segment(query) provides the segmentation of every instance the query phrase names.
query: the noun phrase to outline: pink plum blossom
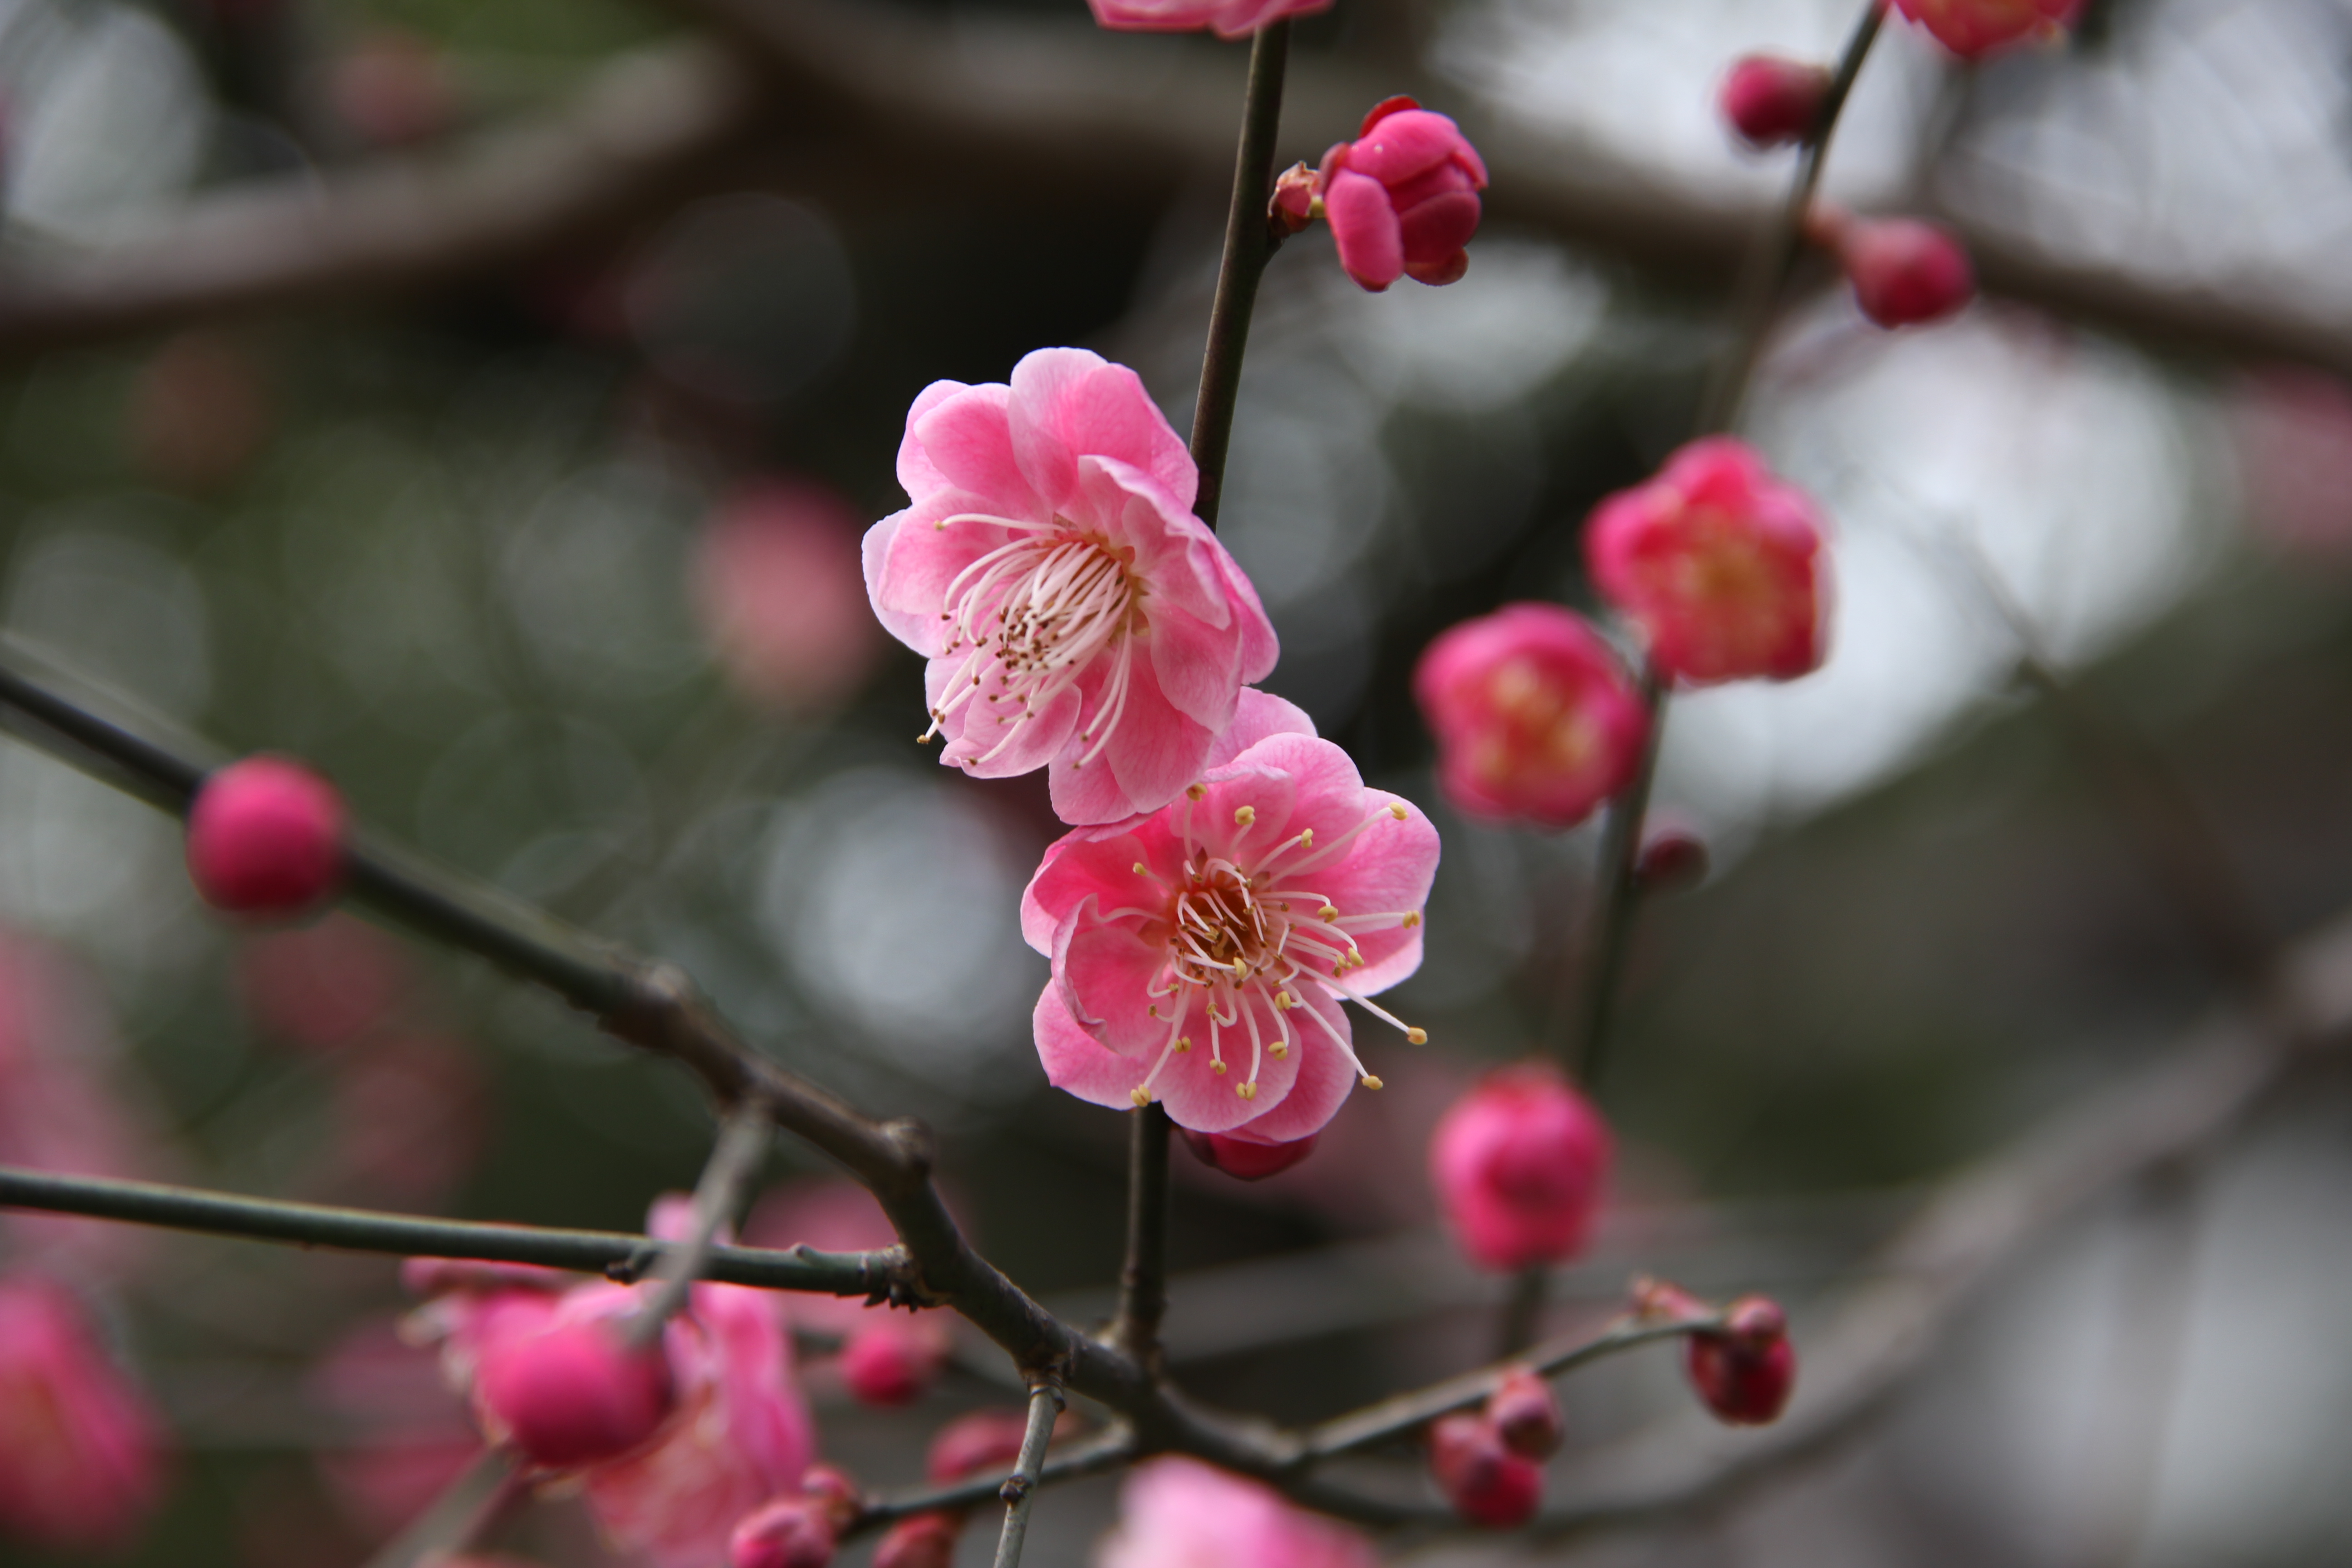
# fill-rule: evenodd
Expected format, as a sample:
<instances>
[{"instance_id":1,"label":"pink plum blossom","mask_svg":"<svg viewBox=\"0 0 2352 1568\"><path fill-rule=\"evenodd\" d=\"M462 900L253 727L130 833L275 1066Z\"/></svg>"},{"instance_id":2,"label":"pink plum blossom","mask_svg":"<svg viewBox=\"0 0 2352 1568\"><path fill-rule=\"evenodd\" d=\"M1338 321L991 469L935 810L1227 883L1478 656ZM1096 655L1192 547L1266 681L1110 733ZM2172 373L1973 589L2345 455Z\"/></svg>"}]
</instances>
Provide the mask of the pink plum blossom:
<instances>
[{"instance_id":1,"label":"pink plum blossom","mask_svg":"<svg viewBox=\"0 0 2352 1568\"><path fill-rule=\"evenodd\" d=\"M370 1033L394 1015L410 984L401 948L379 929L338 911L309 927L256 934L242 946L237 965L238 988L247 1009L271 1037L305 1050L327 1051Z\"/></svg>"},{"instance_id":2,"label":"pink plum blossom","mask_svg":"<svg viewBox=\"0 0 2352 1568\"><path fill-rule=\"evenodd\" d=\"M0 1284L0 1530L49 1547L83 1551L120 1547L136 1533L161 1498L163 1483L163 1428L144 1394L110 1359L82 1302L62 1287L37 1277L21 1276Z\"/></svg>"},{"instance_id":3,"label":"pink plum blossom","mask_svg":"<svg viewBox=\"0 0 2352 1568\"><path fill-rule=\"evenodd\" d=\"M1077 349L1043 349L1023 358L1007 384L932 384L911 406L898 473L913 504L872 527L863 546L866 585L875 612L892 634L926 657L929 731L946 741L942 760L980 777L1007 777L1047 767L1054 809L1071 825L1098 825L1159 808L1198 775L1214 737L1232 722L1239 690L1273 668L1278 645L1254 588L1227 552L1192 512L1199 479L1192 458L1132 371Z\"/></svg>"},{"instance_id":4,"label":"pink plum blossom","mask_svg":"<svg viewBox=\"0 0 2352 1568\"><path fill-rule=\"evenodd\" d=\"M372 1536L388 1537L417 1516L467 1469L484 1447L461 1398L448 1387L431 1348L404 1341L390 1317L364 1320L339 1338L304 1380L308 1401L333 1416L335 1428L348 1436L317 1456L326 1488L351 1520Z\"/></svg>"},{"instance_id":5,"label":"pink plum blossom","mask_svg":"<svg viewBox=\"0 0 2352 1568\"><path fill-rule=\"evenodd\" d=\"M1818 668L1825 656L1829 576L1821 514L1810 496L1776 478L1751 447L1731 437L1712 437L1685 445L1652 480L1606 498L1594 511L1585 536L1590 569L1600 590L1643 627L1655 666L1685 686L1703 686L1748 678L1792 679Z\"/></svg>"},{"instance_id":6,"label":"pink plum blossom","mask_svg":"<svg viewBox=\"0 0 2352 1568\"><path fill-rule=\"evenodd\" d=\"M1600 1209L1613 1156L1613 1138L1598 1111L1547 1063L1526 1062L1495 1070L1452 1107L1439 1123L1430 1144L1430 1172L1446 1219L1467 1255L1478 1265L1502 1273L1565 1261L1585 1247Z\"/></svg>"},{"instance_id":7,"label":"pink plum blossom","mask_svg":"<svg viewBox=\"0 0 2352 1568\"><path fill-rule=\"evenodd\" d=\"M1420 1041L1425 1037L1367 998L1411 975L1422 960L1421 910L1435 874L1438 837L1423 815L1398 796L1366 788L1345 751L1315 736L1308 719L1287 702L1251 690L1200 778L1163 809L1137 821L1071 833L1053 846L1023 899L1024 935L1052 960L1054 973L1034 1011L1036 1042L1050 1081L1087 1101L1121 1108L1160 1100L1179 1127L1266 1143L1293 1142L1320 1130L1357 1080L1379 1088L1355 1054L1342 1001L1352 1001Z\"/></svg>"},{"instance_id":8,"label":"pink plum blossom","mask_svg":"<svg viewBox=\"0 0 2352 1568\"><path fill-rule=\"evenodd\" d=\"M858 544L859 519L845 500L820 486L772 479L727 496L705 526L697 544L693 575L694 601L707 637L736 687L756 701L797 716L822 714L856 692L883 647L864 601Z\"/></svg>"},{"instance_id":9,"label":"pink plum blossom","mask_svg":"<svg viewBox=\"0 0 2352 1568\"><path fill-rule=\"evenodd\" d=\"M1141 31L1188 31L1208 27L1223 38L1232 39L1252 35L1281 19L1327 10L1333 0L1088 0L1098 24L1108 29Z\"/></svg>"},{"instance_id":10,"label":"pink plum blossom","mask_svg":"<svg viewBox=\"0 0 2352 1568\"><path fill-rule=\"evenodd\" d=\"M1628 784L1639 765L1651 723L1648 711L1616 652L1581 616L1559 605L1524 602L1457 625L1432 642L1416 667L1413 691L1440 747L1438 779L1449 800L1471 816L1496 820L1525 819L1553 829L1572 826Z\"/></svg>"},{"instance_id":11,"label":"pink plum blossom","mask_svg":"<svg viewBox=\"0 0 2352 1568\"><path fill-rule=\"evenodd\" d=\"M1465 247L1482 218L1481 192L1489 181L1484 162L1453 120L1402 96L1386 100L1370 111L1356 141L1332 146L1318 170L1312 193L1331 226L1341 266L1367 291L1383 291L1403 275L1430 285L1450 284L1465 275L1468 263Z\"/></svg>"},{"instance_id":12,"label":"pink plum blossom","mask_svg":"<svg viewBox=\"0 0 2352 1568\"><path fill-rule=\"evenodd\" d=\"M474 1380L474 1400L486 1431L546 1468L567 1469L613 1459L641 1448L669 1417L677 1398L673 1371L662 1347L632 1348L624 1339L627 1321L636 1304L635 1294L584 1291L551 1299L516 1291L506 1323L480 1352Z\"/></svg>"},{"instance_id":13,"label":"pink plum blossom","mask_svg":"<svg viewBox=\"0 0 2352 1568\"><path fill-rule=\"evenodd\" d=\"M1368 1541L1349 1528L1292 1506L1268 1487L1184 1457L1152 1459L1132 1471L1122 1488L1119 1521L1097 1552L1095 1568L1375 1568L1379 1559Z\"/></svg>"},{"instance_id":14,"label":"pink plum blossom","mask_svg":"<svg viewBox=\"0 0 2352 1568\"><path fill-rule=\"evenodd\" d=\"M1948 48L1965 58L1977 58L2016 43L2053 39L2061 35L2082 10L2085 0L1895 0L1895 8L1926 29Z\"/></svg>"}]
</instances>

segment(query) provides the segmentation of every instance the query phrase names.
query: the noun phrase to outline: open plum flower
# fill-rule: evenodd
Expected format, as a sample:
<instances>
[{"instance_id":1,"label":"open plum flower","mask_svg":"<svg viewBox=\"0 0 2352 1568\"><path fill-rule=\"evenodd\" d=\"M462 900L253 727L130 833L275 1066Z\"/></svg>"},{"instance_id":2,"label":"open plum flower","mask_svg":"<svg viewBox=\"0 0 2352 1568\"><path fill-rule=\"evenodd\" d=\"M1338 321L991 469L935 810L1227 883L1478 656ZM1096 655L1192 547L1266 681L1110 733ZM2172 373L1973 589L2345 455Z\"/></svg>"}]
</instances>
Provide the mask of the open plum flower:
<instances>
[{"instance_id":1,"label":"open plum flower","mask_svg":"<svg viewBox=\"0 0 2352 1568\"><path fill-rule=\"evenodd\" d=\"M864 545L866 584L877 615L891 633L926 657L930 735L945 737L943 761L981 777L1010 777L1046 765L1056 814L1076 826L1111 822L1163 805L1200 773L1213 738L1232 722L1240 689L1272 670L1278 644L1255 590L1230 555L1192 511L1199 478L1192 458L1132 371L1077 349L1046 349L1024 356L1007 384L932 384L910 408L898 473L913 503L869 530Z\"/></svg>"},{"instance_id":2,"label":"open plum flower","mask_svg":"<svg viewBox=\"0 0 2352 1568\"><path fill-rule=\"evenodd\" d=\"M1118 1527L1104 1542L1095 1560L1098 1568L1194 1568L1202 1563L1220 1568L1375 1568L1380 1558L1368 1540L1349 1528L1291 1505L1270 1487L1182 1457L1164 1457L1137 1467L1122 1486Z\"/></svg>"},{"instance_id":3,"label":"open plum flower","mask_svg":"<svg viewBox=\"0 0 2352 1568\"><path fill-rule=\"evenodd\" d=\"M1052 847L1023 900L1024 933L1055 968L1034 1012L1036 1040L1050 1082L1090 1102L1121 1108L1160 1100L1179 1127L1273 1144L1302 1139L1325 1126L1356 1081L1379 1088L1355 1054L1343 1001L1354 1001L1418 1042L1424 1037L1367 998L1411 975L1422 959L1421 910L1433 882L1439 847L1434 827L1405 800L1365 786L1344 750L1316 736L1304 712L1252 689L1202 777L1168 806L1140 820L1069 834Z\"/></svg>"},{"instance_id":4,"label":"open plum flower","mask_svg":"<svg viewBox=\"0 0 2352 1568\"><path fill-rule=\"evenodd\" d=\"M2084 8L2084 0L1895 0L1896 10L1931 33L1944 46L1963 58L1972 59L2017 44L2047 40L2059 37Z\"/></svg>"}]
</instances>

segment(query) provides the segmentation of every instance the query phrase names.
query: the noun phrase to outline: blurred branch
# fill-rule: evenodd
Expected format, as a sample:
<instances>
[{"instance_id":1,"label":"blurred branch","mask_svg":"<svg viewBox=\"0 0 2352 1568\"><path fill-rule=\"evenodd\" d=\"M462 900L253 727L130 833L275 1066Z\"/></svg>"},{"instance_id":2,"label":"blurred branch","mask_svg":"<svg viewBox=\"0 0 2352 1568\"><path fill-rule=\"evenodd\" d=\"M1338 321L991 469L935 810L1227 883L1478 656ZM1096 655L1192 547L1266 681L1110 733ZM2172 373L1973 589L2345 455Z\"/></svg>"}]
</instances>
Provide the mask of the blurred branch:
<instances>
[{"instance_id":1,"label":"blurred branch","mask_svg":"<svg viewBox=\"0 0 2352 1568\"><path fill-rule=\"evenodd\" d=\"M648 1345L660 1337L666 1322L688 1301L694 1283L706 1273L720 1232L735 1215L767 1152L773 1131L762 1106L748 1100L731 1107L721 1123L719 1139L700 1177L693 1199L693 1229L685 1243L666 1252L655 1271L656 1290L630 1321L625 1336L635 1348Z\"/></svg>"},{"instance_id":2,"label":"blurred branch","mask_svg":"<svg viewBox=\"0 0 2352 1568\"><path fill-rule=\"evenodd\" d=\"M461 1552L497 1521L499 1516L527 1493L520 1462L512 1449L499 1447L488 1448L439 1495L424 1514L369 1558L366 1568L425 1568Z\"/></svg>"},{"instance_id":3,"label":"blurred branch","mask_svg":"<svg viewBox=\"0 0 2352 1568\"><path fill-rule=\"evenodd\" d=\"M914 1514L971 1508L1001 1496L1011 1477L979 1476L948 1485L885 1494L869 1500L846 1534L862 1533ZM1036 1471L1038 1487L1103 1473L1123 1466L1139 1457L1133 1432L1116 1427L1072 1447L1043 1461Z\"/></svg>"},{"instance_id":4,"label":"blurred branch","mask_svg":"<svg viewBox=\"0 0 2352 1568\"><path fill-rule=\"evenodd\" d=\"M1029 1513L1038 1487L1045 1450L1066 1401L1058 1384L1046 1375L1032 1379L1025 1430L1014 1469L999 1489L1007 1509L992 1568L1018 1568L1025 1538Z\"/></svg>"}]
</instances>

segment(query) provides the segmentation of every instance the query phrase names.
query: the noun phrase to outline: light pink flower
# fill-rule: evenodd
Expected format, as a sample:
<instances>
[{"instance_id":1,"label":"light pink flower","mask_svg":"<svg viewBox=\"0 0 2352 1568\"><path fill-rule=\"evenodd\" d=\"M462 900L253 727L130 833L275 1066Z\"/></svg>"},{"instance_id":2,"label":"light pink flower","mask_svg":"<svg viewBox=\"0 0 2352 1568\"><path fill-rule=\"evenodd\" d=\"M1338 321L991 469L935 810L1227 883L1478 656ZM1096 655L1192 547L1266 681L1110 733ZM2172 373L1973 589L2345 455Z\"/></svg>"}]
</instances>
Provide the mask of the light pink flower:
<instances>
[{"instance_id":1,"label":"light pink flower","mask_svg":"<svg viewBox=\"0 0 2352 1568\"><path fill-rule=\"evenodd\" d=\"M911 406L898 473L913 504L874 526L865 539L866 582L876 613L891 633L926 657L930 731L947 740L942 760L981 777L1010 777L1047 765L1054 808L1069 824L1100 824L1159 807L1197 775L1213 738L1232 721L1239 689L1272 669L1278 645L1253 587L1218 540L1191 513L1199 479L1192 460L1133 372L1079 349L1046 349L1024 357L1006 385L935 382Z\"/></svg>"},{"instance_id":2,"label":"light pink flower","mask_svg":"<svg viewBox=\"0 0 2352 1568\"><path fill-rule=\"evenodd\" d=\"M1895 0L1897 10L1923 26L1948 48L1964 58L1976 58L2016 43L2053 39L2074 22L2085 0Z\"/></svg>"},{"instance_id":3,"label":"light pink flower","mask_svg":"<svg viewBox=\"0 0 2352 1568\"><path fill-rule=\"evenodd\" d=\"M1554 829L1572 826L1630 783L1640 762L1651 721L1618 655L1581 616L1559 605L1524 602L1454 626L1431 643L1415 668L1415 699L1440 746L1438 779L1449 800L1471 816L1496 820L1526 819Z\"/></svg>"},{"instance_id":4,"label":"light pink flower","mask_svg":"<svg viewBox=\"0 0 2352 1568\"><path fill-rule=\"evenodd\" d=\"M1613 1139L1600 1113L1549 1065L1529 1062L1496 1069L1452 1107L1439 1123L1430 1144L1430 1170L1445 1217L1465 1252L1476 1264L1501 1272L1565 1261L1583 1248L1597 1219L1613 1157Z\"/></svg>"},{"instance_id":5,"label":"light pink flower","mask_svg":"<svg viewBox=\"0 0 2352 1568\"><path fill-rule=\"evenodd\" d=\"M1145 31L1188 31L1206 27L1213 29L1219 37L1230 39L1251 35L1286 17L1328 10L1333 0L1088 0L1098 24L1109 29Z\"/></svg>"},{"instance_id":6,"label":"light pink flower","mask_svg":"<svg viewBox=\"0 0 2352 1568\"><path fill-rule=\"evenodd\" d=\"M858 544L860 521L846 501L828 489L803 482L772 480L746 488L727 498L707 522L697 544L693 581L695 601L706 635L738 689L757 701L798 715L823 714L856 692L883 647L864 601Z\"/></svg>"},{"instance_id":7,"label":"light pink flower","mask_svg":"<svg viewBox=\"0 0 2352 1568\"><path fill-rule=\"evenodd\" d=\"M1484 162L1453 120L1402 96L1386 100L1368 113L1358 140L1331 147L1318 170L1314 190L1330 224L1341 264L1351 279L1370 291L1383 291L1403 275L1431 286L1454 282L1467 270L1466 243L1475 234L1483 211L1478 193L1489 183Z\"/></svg>"},{"instance_id":8,"label":"light pink flower","mask_svg":"<svg viewBox=\"0 0 2352 1568\"><path fill-rule=\"evenodd\" d=\"M1818 668L1825 655L1829 577L1822 517L1809 496L1774 477L1753 449L1732 437L1713 437L1686 444L1652 480L1606 498L1594 510L1585 539L1591 572L1600 590L1643 628L1656 666L1688 687L1748 678L1791 679Z\"/></svg>"},{"instance_id":9,"label":"light pink flower","mask_svg":"<svg viewBox=\"0 0 2352 1568\"><path fill-rule=\"evenodd\" d=\"M160 1499L163 1483L163 1427L143 1394L108 1357L82 1304L62 1287L37 1278L21 1277L0 1284L0 1530L52 1547L82 1550L119 1547L136 1534Z\"/></svg>"},{"instance_id":10,"label":"light pink flower","mask_svg":"<svg viewBox=\"0 0 2352 1568\"><path fill-rule=\"evenodd\" d=\"M1325 1125L1357 1079L1378 1088L1355 1055L1342 1000L1354 1001L1417 1041L1424 1037L1366 998L1411 975L1422 959L1421 913L1439 856L1436 831L1409 802L1364 786L1346 752L1316 737L1306 716L1289 704L1251 690L1204 772L1175 802L1142 820L1071 833L1051 847L1022 901L1024 936L1053 960L1054 973L1034 1011L1035 1038L1050 1081L1089 1102L1123 1108L1160 1100L1179 1126L1270 1143L1300 1140Z\"/></svg>"},{"instance_id":11,"label":"light pink flower","mask_svg":"<svg viewBox=\"0 0 2352 1568\"><path fill-rule=\"evenodd\" d=\"M1186 1458L1158 1458L1136 1468L1122 1486L1120 1521L1095 1554L1096 1568L1375 1568L1379 1557L1364 1538L1344 1526L1292 1506L1268 1487Z\"/></svg>"}]
</instances>

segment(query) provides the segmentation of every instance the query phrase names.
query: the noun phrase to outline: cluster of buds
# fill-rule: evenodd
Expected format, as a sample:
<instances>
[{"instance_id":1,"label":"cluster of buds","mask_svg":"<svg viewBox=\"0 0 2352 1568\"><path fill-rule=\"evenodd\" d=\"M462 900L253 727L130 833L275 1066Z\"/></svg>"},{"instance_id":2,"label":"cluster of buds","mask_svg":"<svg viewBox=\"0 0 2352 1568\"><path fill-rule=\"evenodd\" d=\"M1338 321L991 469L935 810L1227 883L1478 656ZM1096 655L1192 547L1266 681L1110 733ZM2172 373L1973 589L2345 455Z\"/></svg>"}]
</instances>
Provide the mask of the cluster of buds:
<instances>
[{"instance_id":1,"label":"cluster of buds","mask_svg":"<svg viewBox=\"0 0 2352 1568\"><path fill-rule=\"evenodd\" d=\"M1468 1522L1489 1528L1509 1528L1526 1522L1541 1501L1544 1461L1559 1449L1564 1431L1559 1403L1542 1376L1524 1364L1508 1369L1479 1411L1451 1414L1432 1424L1427 1437L1432 1475L1455 1512Z\"/></svg>"},{"instance_id":2,"label":"cluster of buds","mask_svg":"<svg viewBox=\"0 0 2352 1568\"><path fill-rule=\"evenodd\" d=\"M1329 221L1342 268L1368 291L1381 292L1403 276L1432 286L1455 282L1468 268L1466 245L1478 227L1488 174L1480 156L1450 117L1423 109L1411 97L1398 96L1382 100L1368 113L1356 140L1333 145L1317 170L1300 163L1279 177L1272 200L1271 218L1293 235L1303 231L1318 217Z\"/></svg>"},{"instance_id":3,"label":"cluster of buds","mask_svg":"<svg viewBox=\"0 0 2352 1568\"><path fill-rule=\"evenodd\" d=\"M729 1568L829 1568L841 1534L860 1516L864 1504L857 1488L845 1473L828 1465L812 1465L803 1475L799 1496L777 1499L743 1518L734 1529L729 1542Z\"/></svg>"},{"instance_id":4,"label":"cluster of buds","mask_svg":"<svg viewBox=\"0 0 2352 1568\"><path fill-rule=\"evenodd\" d=\"M1685 1342L1685 1369L1690 1384L1708 1410L1727 1425L1767 1425L1780 1417L1794 1387L1796 1358L1783 1310L1768 1297L1748 1294L1735 1300L1720 1313L1721 1328L1692 1332ZM1716 1311L1680 1288L1662 1280L1644 1279L1635 1281L1632 1306L1637 1318L1668 1324L1716 1320Z\"/></svg>"}]
</instances>

